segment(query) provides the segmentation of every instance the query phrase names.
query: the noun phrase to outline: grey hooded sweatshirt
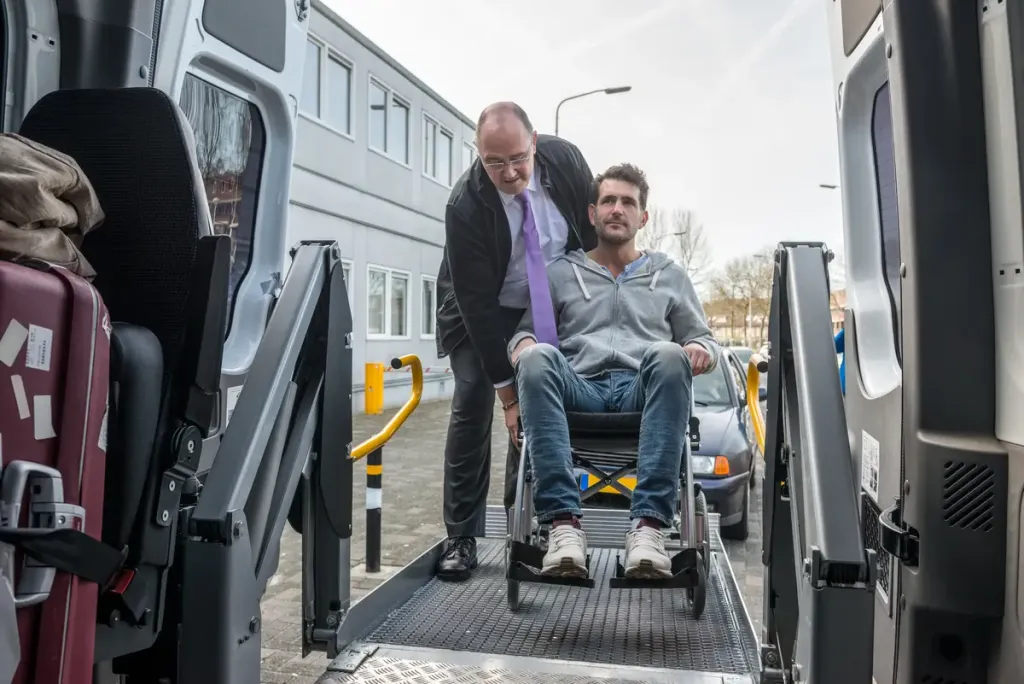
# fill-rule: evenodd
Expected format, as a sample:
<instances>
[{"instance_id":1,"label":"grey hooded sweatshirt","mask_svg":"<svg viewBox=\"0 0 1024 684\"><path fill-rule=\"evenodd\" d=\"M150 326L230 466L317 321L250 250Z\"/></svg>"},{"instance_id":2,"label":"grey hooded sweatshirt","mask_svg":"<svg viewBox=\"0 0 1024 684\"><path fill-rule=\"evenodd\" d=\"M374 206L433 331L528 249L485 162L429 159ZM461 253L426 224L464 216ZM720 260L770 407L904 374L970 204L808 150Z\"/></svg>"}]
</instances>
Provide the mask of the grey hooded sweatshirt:
<instances>
[{"instance_id":1,"label":"grey hooded sweatshirt","mask_svg":"<svg viewBox=\"0 0 1024 684\"><path fill-rule=\"evenodd\" d=\"M638 370L644 353L656 341L673 341L683 345L694 342L706 348L713 359L709 370L717 365L720 355L719 348L708 326L700 300L685 270L662 252L648 252L648 259L634 271L617 279L606 269L588 257L584 251L576 250L558 258L548 266L548 276L556 318L560 350L580 377L594 377L613 370ZM523 338L535 339L531 314L529 308L508 346L509 357Z\"/></svg>"}]
</instances>

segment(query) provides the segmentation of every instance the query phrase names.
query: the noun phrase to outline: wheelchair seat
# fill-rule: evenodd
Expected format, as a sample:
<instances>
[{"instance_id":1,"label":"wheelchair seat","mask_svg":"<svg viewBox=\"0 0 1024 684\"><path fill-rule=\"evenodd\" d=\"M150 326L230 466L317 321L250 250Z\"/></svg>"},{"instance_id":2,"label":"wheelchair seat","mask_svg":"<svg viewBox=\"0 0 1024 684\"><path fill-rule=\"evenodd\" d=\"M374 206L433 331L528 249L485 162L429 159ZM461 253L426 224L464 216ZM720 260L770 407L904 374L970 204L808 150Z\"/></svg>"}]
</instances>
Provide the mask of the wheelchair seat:
<instances>
[{"instance_id":1,"label":"wheelchair seat","mask_svg":"<svg viewBox=\"0 0 1024 684\"><path fill-rule=\"evenodd\" d=\"M638 451L642 412L572 412L566 412L574 464L592 470L592 465L604 469L635 468ZM697 416L691 415L687 431L692 452L699 448L699 420Z\"/></svg>"},{"instance_id":2,"label":"wheelchair seat","mask_svg":"<svg viewBox=\"0 0 1024 684\"><path fill-rule=\"evenodd\" d=\"M642 413L636 412L604 412L598 413L566 412L570 435L582 437L591 435L604 437L609 436L630 436L637 438L640 430Z\"/></svg>"}]
</instances>

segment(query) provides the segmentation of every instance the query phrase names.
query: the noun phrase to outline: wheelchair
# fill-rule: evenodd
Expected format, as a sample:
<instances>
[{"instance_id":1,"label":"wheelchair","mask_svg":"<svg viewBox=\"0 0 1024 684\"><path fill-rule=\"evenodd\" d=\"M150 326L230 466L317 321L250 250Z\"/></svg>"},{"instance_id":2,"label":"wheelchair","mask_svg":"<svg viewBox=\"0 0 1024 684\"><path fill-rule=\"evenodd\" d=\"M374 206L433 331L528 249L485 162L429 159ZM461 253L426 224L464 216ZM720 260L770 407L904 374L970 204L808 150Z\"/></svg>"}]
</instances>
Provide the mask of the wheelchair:
<instances>
[{"instance_id":1,"label":"wheelchair","mask_svg":"<svg viewBox=\"0 0 1024 684\"><path fill-rule=\"evenodd\" d=\"M685 590L686 608L699 620L705 608L707 583L711 568L710 528L705 497L692 475L691 455L700 445L699 420L693 414L693 402L679 479L677 514L674 527L666 531L669 540L678 540L681 549L671 557L672 578L656 579L627 579L619 554L616 555L616 569L608 585L614 589L649 588ZM580 493L583 503L610 485L631 500L633 492L618 480L637 473L641 413L587 413L567 412L573 468L584 470L598 480ZM594 588L595 584L592 574L590 553L586 560L589 575L585 578L550 577L539 574L546 549L544 544L549 525L538 525L533 512L533 479L528 444L520 423L520 455L514 506L508 513L505 561L508 607L514 613L521 605L521 583L530 583Z\"/></svg>"}]
</instances>

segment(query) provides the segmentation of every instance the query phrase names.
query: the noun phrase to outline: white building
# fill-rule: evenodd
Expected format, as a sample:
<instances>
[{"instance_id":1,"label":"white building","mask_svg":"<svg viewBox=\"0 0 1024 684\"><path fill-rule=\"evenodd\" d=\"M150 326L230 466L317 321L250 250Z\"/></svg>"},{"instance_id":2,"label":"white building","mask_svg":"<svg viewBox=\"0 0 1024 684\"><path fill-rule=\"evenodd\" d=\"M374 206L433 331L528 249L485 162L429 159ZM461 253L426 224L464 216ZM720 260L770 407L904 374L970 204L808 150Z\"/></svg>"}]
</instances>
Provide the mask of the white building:
<instances>
[{"instance_id":1,"label":"white building","mask_svg":"<svg viewBox=\"0 0 1024 684\"><path fill-rule=\"evenodd\" d=\"M453 384L446 361L437 359L434 337L435 280L443 253L445 206L451 187L475 157L474 123L318 0L314 0L290 195L289 240L337 239L345 262L354 327L353 402L355 411L363 411L364 364L374 362L388 364L395 355L416 354L428 370L423 399L450 396ZM403 372L386 372L385 406L400 405L408 395L410 376Z\"/></svg>"}]
</instances>

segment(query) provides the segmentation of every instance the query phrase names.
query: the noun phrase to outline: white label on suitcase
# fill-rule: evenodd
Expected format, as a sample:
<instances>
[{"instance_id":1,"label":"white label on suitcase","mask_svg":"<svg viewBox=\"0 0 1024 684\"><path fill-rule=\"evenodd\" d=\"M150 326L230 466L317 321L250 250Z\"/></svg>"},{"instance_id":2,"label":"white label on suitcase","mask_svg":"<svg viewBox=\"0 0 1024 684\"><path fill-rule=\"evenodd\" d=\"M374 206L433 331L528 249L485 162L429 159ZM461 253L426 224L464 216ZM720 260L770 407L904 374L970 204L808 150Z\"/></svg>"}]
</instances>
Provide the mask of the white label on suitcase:
<instances>
[{"instance_id":1,"label":"white label on suitcase","mask_svg":"<svg viewBox=\"0 0 1024 684\"><path fill-rule=\"evenodd\" d=\"M9 324L0 341L0 362L9 367L12 367L20 352L25 341L28 336L28 330L16 320L12 319Z\"/></svg>"},{"instance_id":2,"label":"white label on suitcase","mask_svg":"<svg viewBox=\"0 0 1024 684\"><path fill-rule=\"evenodd\" d=\"M28 331L28 342L26 352L26 368L49 371L53 336L52 330L47 328L30 324Z\"/></svg>"},{"instance_id":3,"label":"white label on suitcase","mask_svg":"<svg viewBox=\"0 0 1024 684\"><path fill-rule=\"evenodd\" d=\"M50 395L35 395L33 399L34 435L36 440L44 440L54 438L57 436L53 429L52 420L52 404Z\"/></svg>"},{"instance_id":4,"label":"white label on suitcase","mask_svg":"<svg viewBox=\"0 0 1024 684\"><path fill-rule=\"evenodd\" d=\"M23 420L30 416L27 397L21 375L11 375L11 381L19 414L19 418Z\"/></svg>"}]
</instances>

